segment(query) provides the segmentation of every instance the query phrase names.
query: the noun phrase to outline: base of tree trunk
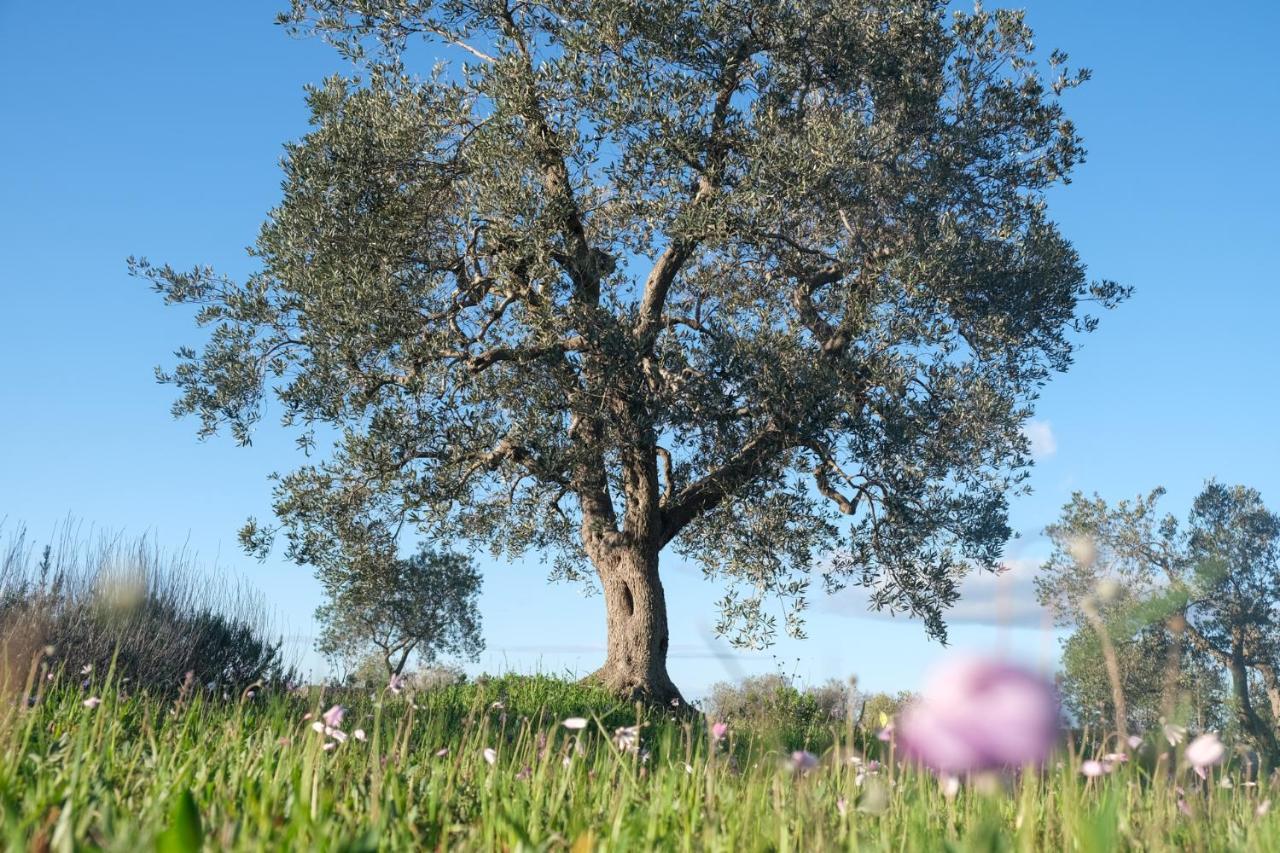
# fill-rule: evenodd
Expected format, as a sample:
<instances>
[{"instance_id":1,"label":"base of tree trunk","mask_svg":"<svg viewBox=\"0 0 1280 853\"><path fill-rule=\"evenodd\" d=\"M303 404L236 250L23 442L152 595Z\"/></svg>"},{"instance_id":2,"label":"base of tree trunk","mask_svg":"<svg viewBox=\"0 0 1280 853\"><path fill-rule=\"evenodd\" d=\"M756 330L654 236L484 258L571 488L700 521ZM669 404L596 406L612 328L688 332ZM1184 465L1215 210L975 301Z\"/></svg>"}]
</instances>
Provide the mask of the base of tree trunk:
<instances>
[{"instance_id":1,"label":"base of tree trunk","mask_svg":"<svg viewBox=\"0 0 1280 853\"><path fill-rule=\"evenodd\" d=\"M661 706L668 709L682 709L687 706L679 690L665 673L649 673L635 672L624 667L611 665L607 662L604 666L585 678L584 682L602 686L622 699L629 702L638 702L652 706Z\"/></svg>"}]
</instances>

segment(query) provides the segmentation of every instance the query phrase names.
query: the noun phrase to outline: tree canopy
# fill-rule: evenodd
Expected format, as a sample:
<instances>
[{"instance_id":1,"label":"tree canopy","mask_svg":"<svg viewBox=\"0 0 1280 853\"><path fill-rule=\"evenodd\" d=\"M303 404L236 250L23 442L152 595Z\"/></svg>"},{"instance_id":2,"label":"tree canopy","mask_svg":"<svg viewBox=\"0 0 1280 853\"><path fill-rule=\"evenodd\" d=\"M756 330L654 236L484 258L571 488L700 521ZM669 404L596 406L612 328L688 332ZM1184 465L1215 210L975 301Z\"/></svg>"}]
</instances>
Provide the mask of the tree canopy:
<instances>
[{"instance_id":1,"label":"tree canopy","mask_svg":"<svg viewBox=\"0 0 1280 853\"><path fill-rule=\"evenodd\" d=\"M1112 282L1089 282L1077 253L1047 215L1044 191L1068 178L1084 151L1059 97L1084 79L1057 51L1039 65L1022 15L1005 11L948 14L945 2L687 0L508 3L504 0L295 0L286 24L327 37L359 70L309 89L312 130L286 147L284 193L253 249L261 269L244 281L134 261L168 302L199 305L198 321L212 331L202 351L186 348L163 378L179 390L175 411L247 443L271 396L308 448L316 426L338 434L326 457L278 478L274 506L292 558L322 566L393 552L405 524L516 556L532 549L552 556L556 577L599 577L610 617L606 683L649 696L674 695L665 671L667 627L657 554L669 545L728 585L719 629L740 644L767 644L779 626L767 601L781 601L783 627L796 634L811 583L869 585L874 607L914 612L938 638L964 571L994 566L1009 535L1005 508L1030 462L1022 429L1041 385L1072 362L1073 333L1095 327L1083 304L1115 305L1128 291ZM275 528L251 523L243 535L250 547L267 547Z\"/></svg>"},{"instance_id":2,"label":"tree canopy","mask_svg":"<svg viewBox=\"0 0 1280 853\"><path fill-rule=\"evenodd\" d=\"M1077 492L1063 510L1062 519L1046 530L1056 549L1037 579L1038 595L1062 625L1083 625L1091 607L1117 635L1123 649L1161 639L1190 645L1186 651L1172 650L1191 666L1206 659L1230 677L1232 708L1241 731L1274 763L1280 756L1275 735L1265 716L1280 718L1280 680L1275 676L1280 629L1280 516L1267 509L1258 490L1209 481L1195 500L1184 524L1157 509L1164 489L1113 504ZM1121 679L1137 682L1151 677L1151 660L1130 658ZM1270 704L1266 715L1255 704L1252 682L1261 682ZM1181 677L1186 671L1175 667L1174 674Z\"/></svg>"},{"instance_id":3,"label":"tree canopy","mask_svg":"<svg viewBox=\"0 0 1280 853\"><path fill-rule=\"evenodd\" d=\"M379 565L363 564L343 572L329 570L321 574L329 600L317 609L316 616L322 627L318 643L320 652L354 670L372 652L376 652L389 675L400 675L413 657L428 665L442 655L474 660L483 647L477 601L482 579L472 560L462 555L423 547L407 559L391 559Z\"/></svg>"}]
</instances>

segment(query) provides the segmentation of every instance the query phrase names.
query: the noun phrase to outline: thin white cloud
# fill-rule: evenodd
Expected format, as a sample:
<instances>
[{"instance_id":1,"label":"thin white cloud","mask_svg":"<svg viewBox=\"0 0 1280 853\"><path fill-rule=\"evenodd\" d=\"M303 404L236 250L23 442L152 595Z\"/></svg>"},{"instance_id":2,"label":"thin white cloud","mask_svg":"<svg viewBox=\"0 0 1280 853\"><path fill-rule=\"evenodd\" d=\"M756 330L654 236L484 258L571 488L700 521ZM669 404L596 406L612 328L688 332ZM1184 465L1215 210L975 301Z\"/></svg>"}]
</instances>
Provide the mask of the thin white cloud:
<instances>
[{"instance_id":1,"label":"thin white cloud","mask_svg":"<svg viewBox=\"0 0 1280 853\"><path fill-rule=\"evenodd\" d=\"M1049 421L1037 420L1029 420L1022 429L1023 434L1029 441L1032 457L1037 460L1044 459L1054 455L1057 450L1057 441Z\"/></svg>"},{"instance_id":2,"label":"thin white cloud","mask_svg":"<svg viewBox=\"0 0 1280 853\"><path fill-rule=\"evenodd\" d=\"M1004 570L1000 572L974 572L960 583L960 600L943 615L949 625L972 624L1000 626L1039 627L1049 624L1049 616L1035 599L1034 576L1039 563L1029 558L1012 558L1003 561ZM913 619L909 614L901 613L895 615L870 609L868 592L864 587L848 587L829 599L824 609L854 618Z\"/></svg>"}]
</instances>

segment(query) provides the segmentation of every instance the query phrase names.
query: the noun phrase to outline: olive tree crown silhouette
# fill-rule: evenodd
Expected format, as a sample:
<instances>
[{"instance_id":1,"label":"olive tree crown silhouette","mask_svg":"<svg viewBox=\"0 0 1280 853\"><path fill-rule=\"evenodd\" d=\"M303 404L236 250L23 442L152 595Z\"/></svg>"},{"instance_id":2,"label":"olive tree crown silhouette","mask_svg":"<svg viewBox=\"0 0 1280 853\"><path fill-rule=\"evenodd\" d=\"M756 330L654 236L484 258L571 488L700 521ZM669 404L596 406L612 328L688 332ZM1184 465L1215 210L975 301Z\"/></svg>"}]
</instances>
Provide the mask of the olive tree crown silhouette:
<instances>
[{"instance_id":1,"label":"olive tree crown silhouette","mask_svg":"<svg viewBox=\"0 0 1280 853\"><path fill-rule=\"evenodd\" d=\"M873 607L916 613L937 638L964 571L996 565L1007 537L1006 500L1023 486L1030 453L1021 431L1041 384L1071 363L1074 333L1095 327L1083 304L1113 305L1128 294L1119 284L1088 281L1077 254L1046 215L1044 191L1067 177L1084 152L1058 97L1084 79L1056 52L1037 65L1030 32L1017 12L947 13L944 2L765 0L527 2L392 0L297 0L283 22L329 39L358 69L309 90L312 130L286 148L284 193L253 249L261 269L245 280L130 261L169 302L195 305L210 337L161 376L179 389L175 413L199 417L203 436L225 427L245 443L271 397L305 446L319 427L321 458L275 480L275 526L248 524L242 538L254 550L283 533L289 557L319 569L379 564L406 530L486 546L509 558L532 550L552 556L556 577L597 579L607 607L607 659L594 677L626 696L663 702L680 697L667 672L668 628L659 556L670 548L727 585L717 629L738 644L766 645L781 627L797 635L810 586L868 585Z\"/></svg>"}]
</instances>

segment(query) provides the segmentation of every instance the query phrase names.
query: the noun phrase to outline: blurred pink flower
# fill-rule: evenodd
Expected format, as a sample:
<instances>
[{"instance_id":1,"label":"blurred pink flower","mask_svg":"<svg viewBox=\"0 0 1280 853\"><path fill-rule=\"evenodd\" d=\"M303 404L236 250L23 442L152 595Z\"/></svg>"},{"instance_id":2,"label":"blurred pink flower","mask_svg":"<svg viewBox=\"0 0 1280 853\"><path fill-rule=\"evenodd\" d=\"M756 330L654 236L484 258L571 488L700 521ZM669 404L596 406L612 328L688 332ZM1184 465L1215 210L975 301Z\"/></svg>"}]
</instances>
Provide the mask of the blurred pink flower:
<instances>
[{"instance_id":1,"label":"blurred pink flower","mask_svg":"<svg viewBox=\"0 0 1280 853\"><path fill-rule=\"evenodd\" d=\"M640 735L640 726L630 726L628 727L618 727L615 731L613 738L613 742L616 748L623 752L635 753L639 751L640 743L639 739Z\"/></svg>"},{"instance_id":2,"label":"blurred pink flower","mask_svg":"<svg viewBox=\"0 0 1280 853\"><path fill-rule=\"evenodd\" d=\"M1141 736L1136 734L1134 735L1130 735L1127 739L1128 746L1132 749L1138 749L1142 744L1143 740Z\"/></svg>"},{"instance_id":3,"label":"blurred pink flower","mask_svg":"<svg viewBox=\"0 0 1280 853\"><path fill-rule=\"evenodd\" d=\"M1081 773L1088 778L1094 778L1099 777L1110 771L1110 767L1106 764L1096 760L1085 760L1081 766Z\"/></svg>"},{"instance_id":4,"label":"blurred pink flower","mask_svg":"<svg viewBox=\"0 0 1280 853\"><path fill-rule=\"evenodd\" d=\"M960 781L958 777L948 774L944 774L939 777L940 787L945 798L950 799L954 798L958 793L960 789Z\"/></svg>"},{"instance_id":5,"label":"blurred pink flower","mask_svg":"<svg viewBox=\"0 0 1280 853\"><path fill-rule=\"evenodd\" d=\"M1171 746L1176 746L1184 740L1186 735L1186 727L1170 723L1164 723L1162 727L1164 735Z\"/></svg>"},{"instance_id":6,"label":"blurred pink flower","mask_svg":"<svg viewBox=\"0 0 1280 853\"><path fill-rule=\"evenodd\" d=\"M405 685L405 678L398 674L393 674L389 680L388 688L393 694L397 694L401 693Z\"/></svg>"},{"instance_id":7,"label":"blurred pink flower","mask_svg":"<svg viewBox=\"0 0 1280 853\"><path fill-rule=\"evenodd\" d=\"M880 730L877 734L878 741L887 742L892 739L895 729L895 725L891 722Z\"/></svg>"},{"instance_id":8,"label":"blurred pink flower","mask_svg":"<svg viewBox=\"0 0 1280 853\"><path fill-rule=\"evenodd\" d=\"M363 742L367 740L367 736L363 729L358 728L353 731L352 736L357 740Z\"/></svg>"},{"instance_id":9,"label":"blurred pink flower","mask_svg":"<svg viewBox=\"0 0 1280 853\"><path fill-rule=\"evenodd\" d=\"M1119 752L1104 754L1101 760L1108 763L1122 763L1128 761L1128 757L1127 753Z\"/></svg>"},{"instance_id":10,"label":"blurred pink flower","mask_svg":"<svg viewBox=\"0 0 1280 853\"><path fill-rule=\"evenodd\" d=\"M332 738L340 743L345 742L348 736L344 731L332 726L326 725L319 721L315 721L312 725L313 730L326 736Z\"/></svg>"},{"instance_id":11,"label":"blurred pink flower","mask_svg":"<svg viewBox=\"0 0 1280 853\"><path fill-rule=\"evenodd\" d=\"M1193 813L1191 808L1185 799L1179 798L1177 801L1177 808L1184 816L1191 816Z\"/></svg>"},{"instance_id":12,"label":"blurred pink flower","mask_svg":"<svg viewBox=\"0 0 1280 853\"><path fill-rule=\"evenodd\" d=\"M435 757L444 757L449 754L449 750L448 746L440 749L435 752Z\"/></svg>"},{"instance_id":13,"label":"blurred pink flower","mask_svg":"<svg viewBox=\"0 0 1280 853\"><path fill-rule=\"evenodd\" d=\"M323 744L322 749L326 751L331 751L337 746L336 742L330 741Z\"/></svg>"},{"instance_id":14,"label":"blurred pink flower","mask_svg":"<svg viewBox=\"0 0 1280 853\"><path fill-rule=\"evenodd\" d=\"M345 711L340 705L335 705L323 713L322 718L325 724L331 727L337 727L341 726Z\"/></svg>"},{"instance_id":15,"label":"blurred pink flower","mask_svg":"<svg viewBox=\"0 0 1280 853\"><path fill-rule=\"evenodd\" d=\"M488 764L492 765L496 763L497 754L495 749L491 748L485 748L483 751L483 755L484 759Z\"/></svg>"},{"instance_id":16,"label":"blurred pink flower","mask_svg":"<svg viewBox=\"0 0 1280 853\"><path fill-rule=\"evenodd\" d=\"M1059 716L1058 698L1053 685L1039 674L1003 661L970 658L954 660L933 674L927 682L921 698L902 713L897 721L897 739L905 753L939 772L951 774L1042 763L1056 742Z\"/></svg>"},{"instance_id":17,"label":"blurred pink flower","mask_svg":"<svg viewBox=\"0 0 1280 853\"><path fill-rule=\"evenodd\" d=\"M838 814L843 817L847 815L847 800L843 797L839 797L836 802L836 806Z\"/></svg>"},{"instance_id":18,"label":"blurred pink flower","mask_svg":"<svg viewBox=\"0 0 1280 853\"><path fill-rule=\"evenodd\" d=\"M817 767L819 762L816 756L808 751L799 750L792 753L790 761L791 768L795 771L800 772L807 772Z\"/></svg>"},{"instance_id":19,"label":"blurred pink flower","mask_svg":"<svg viewBox=\"0 0 1280 853\"><path fill-rule=\"evenodd\" d=\"M729 727L726 722L715 722L710 728L711 735L713 740L718 742L726 736Z\"/></svg>"},{"instance_id":20,"label":"blurred pink flower","mask_svg":"<svg viewBox=\"0 0 1280 853\"><path fill-rule=\"evenodd\" d=\"M561 724L566 728L572 730L582 730L587 726L588 722L585 718L579 717L571 717L564 720Z\"/></svg>"},{"instance_id":21,"label":"blurred pink flower","mask_svg":"<svg viewBox=\"0 0 1280 853\"><path fill-rule=\"evenodd\" d=\"M83 706L92 709L96 708L102 701L99 697L91 696L82 702Z\"/></svg>"},{"instance_id":22,"label":"blurred pink flower","mask_svg":"<svg viewBox=\"0 0 1280 853\"><path fill-rule=\"evenodd\" d=\"M1199 735L1187 745L1185 752L1186 759L1198 773L1203 777L1207 768L1221 762L1225 755L1225 748L1216 734L1211 732Z\"/></svg>"}]
</instances>

